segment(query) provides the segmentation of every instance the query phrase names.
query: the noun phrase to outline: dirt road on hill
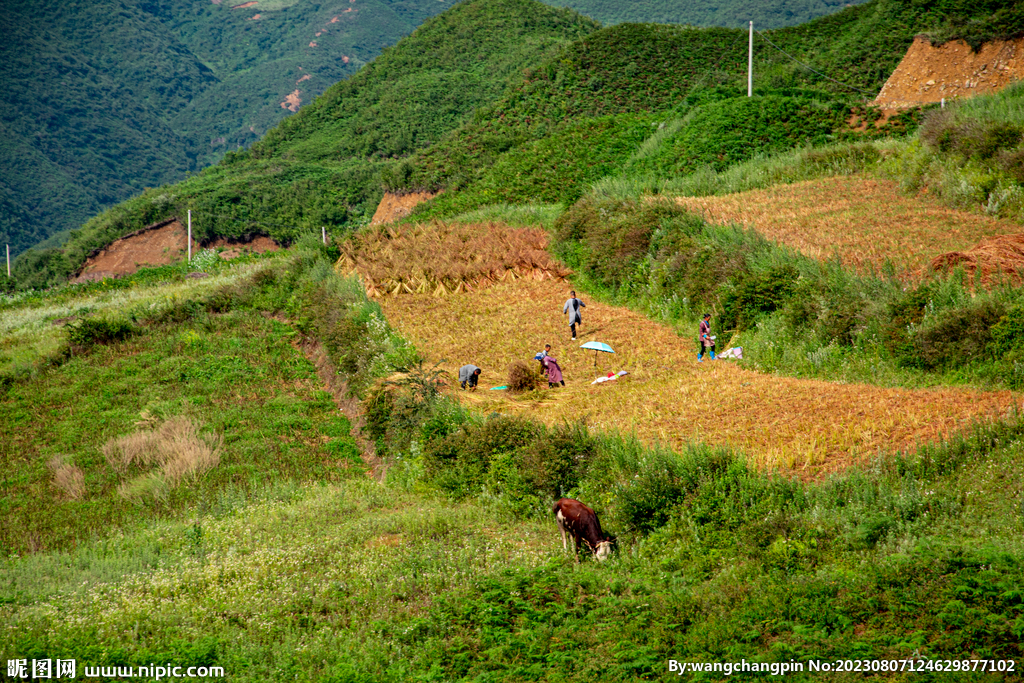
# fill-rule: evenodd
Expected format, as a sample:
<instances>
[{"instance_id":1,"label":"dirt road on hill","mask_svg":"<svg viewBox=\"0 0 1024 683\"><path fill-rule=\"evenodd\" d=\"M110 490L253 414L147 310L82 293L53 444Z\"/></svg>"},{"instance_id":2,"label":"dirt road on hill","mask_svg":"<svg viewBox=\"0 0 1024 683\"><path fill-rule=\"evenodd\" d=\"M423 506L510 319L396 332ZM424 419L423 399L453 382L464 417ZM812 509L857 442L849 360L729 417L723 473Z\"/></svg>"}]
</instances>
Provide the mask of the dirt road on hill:
<instances>
[{"instance_id":1,"label":"dirt road on hill","mask_svg":"<svg viewBox=\"0 0 1024 683\"><path fill-rule=\"evenodd\" d=\"M744 449L760 467L794 470L807 477L838 469L883 450L907 449L963 429L978 420L990 420L1021 406L1022 396L1009 392L981 392L962 389L908 390L770 376L748 370L732 361L696 363L696 333L679 336L671 329L627 309L599 303L580 293L586 304L582 338L572 343L561 313L568 287L554 283L518 280L460 296L436 297L427 294L386 297L381 302L389 322L431 359L446 359L443 367L454 375L460 365L471 362L483 368L480 392L458 394L463 400L484 412L521 413L551 424L585 417L595 429L634 432L646 443L664 442L678 447L693 439ZM518 398L487 388L505 384L512 361L529 359L549 342L565 373L567 387ZM580 350L578 345L591 340L607 342L617 353L600 355L594 368L594 353ZM608 371L625 369L631 374L621 380L594 385L589 382Z\"/></svg>"}]
</instances>

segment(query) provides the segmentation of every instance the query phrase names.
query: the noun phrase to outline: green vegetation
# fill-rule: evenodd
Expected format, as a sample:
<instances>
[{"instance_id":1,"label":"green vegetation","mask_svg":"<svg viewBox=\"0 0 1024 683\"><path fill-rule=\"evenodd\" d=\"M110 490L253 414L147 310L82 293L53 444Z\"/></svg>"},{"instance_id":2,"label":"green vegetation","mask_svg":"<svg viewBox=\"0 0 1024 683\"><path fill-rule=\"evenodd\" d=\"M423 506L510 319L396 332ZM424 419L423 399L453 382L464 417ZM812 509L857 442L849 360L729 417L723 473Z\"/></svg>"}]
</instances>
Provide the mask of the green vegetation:
<instances>
[{"instance_id":1,"label":"green vegetation","mask_svg":"<svg viewBox=\"0 0 1024 683\"><path fill-rule=\"evenodd\" d=\"M695 336L695 325L704 311L715 311L715 328L723 342L743 347L745 358L761 371L896 386L970 383L989 388L1020 389L1024 384L1019 336L1024 299L1021 288L1009 285L983 289L957 271L927 279L909 289L890 272L857 276L835 262L821 262L795 253L740 227L710 225L672 202L587 198L574 205L555 222L556 252L575 272L581 286L675 324L684 337Z\"/></svg>"},{"instance_id":2,"label":"green vegetation","mask_svg":"<svg viewBox=\"0 0 1024 683\"><path fill-rule=\"evenodd\" d=\"M0 236L15 254L51 236L61 239L99 211L149 188L174 182L220 159L226 151L249 145L291 113L280 105L293 90L307 104L336 81L351 75L430 16L452 4L433 0L364 0L348 14L307 0L272 4L261 2L258 9L230 9L239 3L198 3L187 0L164 0L120 3L101 0L57 5L15 3L1 20L7 39L0 48L0 71L7 86L0 98L2 137L0 163L4 169L4 190L0 197Z\"/></svg>"},{"instance_id":3,"label":"green vegetation","mask_svg":"<svg viewBox=\"0 0 1024 683\"><path fill-rule=\"evenodd\" d=\"M715 26L735 28L746 27L748 21L753 20L756 27L760 29L784 27L804 23L817 17L835 12L857 3L851 3L838 0L779 0L755 3L738 1L721 2L711 5L694 2L681 3L662 0L633 0L629 2L618 2L614 0L549 0L549 4L570 7L605 24L629 22L682 24L706 27Z\"/></svg>"},{"instance_id":4,"label":"green vegetation","mask_svg":"<svg viewBox=\"0 0 1024 683\"><path fill-rule=\"evenodd\" d=\"M173 266L158 269L158 275L142 271L134 283L117 282L120 288L100 293L101 283L18 299L5 304L4 354L16 360L4 376L2 425L13 436L5 450L4 511L0 539L7 553L56 548L86 541L121 526L184 511L220 495L245 497L268 477L276 483L334 480L366 471L331 396L320 389L315 369L293 345L302 332L317 330L318 315L329 318L333 331L319 336L330 352L342 343L346 354L334 356L354 387L409 360L411 351L389 332L376 306L368 302L356 283L339 280L330 266L338 251L324 250L309 238L293 256L213 268L221 272L189 289ZM109 452L113 441L185 417L224 441L217 452L220 463L204 474L189 474L190 486L177 486L173 466L151 471L152 457L121 462ZM62 330L48 323L51 317L69 310L77 312ZM61 469L81 482L69 490L54 472ZM23 347L48 346L49 353L26 354ZM272 314L291 319L295 325L280 322Z\"/></svg>"},{"instance_id":5,"label":"green vegetation","mask_svg":"<svg viewBox=\"0 0 1024 683\"><path fill-rule=\"evenodd\" d=\"M4 451L4 581L0 589L0 641L12 657L42 658L53 652L74 652L80 667L174 662L186 666L222 666L232 679L369 680L626 680L665 676L667 660L775 663L839 658L1020 659L1022 631L1020 493L1014 482L1024 428L1015 418L909 454L883 455L869 465L811 484L753 471L741 455L695 442L678 454L570 423L548 428L514 416L473 416L436 390L443 379L388 330L376 307L330 268L335 252L303 237L294 253L241 265L244 277L136 316L141 333L120 341L104 339L46 375L13 383L3 399L7 433L19 434L17 448ZM301 334L316 336L343 377L365 396L366 426L387 466L383 484L366 479L344 421L292 343ZM166 434L177 416L190 418L195 442L220 448L220 464L170 487L153 464L123 457L132 434ZM591 502L618 543L614 557L604 564L564 554L549 510L552 499L567 494ZM698 225L696 221L654 205L637 226ZM4 303L8 311L45 309L48 295L35 293ZM161 288L159 275L140 272L135 288ZM996 344L1015 338L1012 316L993 336ZM130 320L128 307L107 311L104 321ZM764 301L770 278L743 299ZM68 287L50 295L70 305L77 293ZM73 467L81 472L82 489L74 489ZM380 383L398 365L407 372Z\"/></svg>"},{"instance_id":6,"label":"green vegetation","mask_svg":"<svg viewBox=\"0 0 1024 683\"><path fill-rule=\"evenodd\" d=\"M923 124L918 136L881 169L884 174L899 181L907 191L917 191L926 187L952 205L971 209L981 206L986 213L1018 220L1024 219L1024 87L1015 83L995 95L964 100L942 110L933 110Z\"/></svg>"},{"instance_id":7,"label":"green vegetation","mask_svg":"<svg viewBox=\"0 0 1024 683\"><path fill-rule=\"evenodd\" d=\"M709 167L719 171L759 153L768 154L800 146L905 133L916 125L914 114L898 118L883 129L854 133L845 125L851 111L873 118L861 101L863 93L877 93L917 33L955 17L962 7L934 8L899 0L878 0L799 26L769 32L771 41L843 85L811 73L760 39L755 46L757 101L748 101L745 94L747 40L743 31L626 24L604 28L569 46L561 54L526 71L523 81L442 140L383 172L384 187L393 191L446 189L448 193L417 209L414 217L447 216L502 198L487 194L491 169L508 156L507 168L517 177L546 171L546 161L541 154L533 168L528 166L534 146L558 139L591 118L649 111L652 120L662 123L624 167L602 170L606 177L654 176L672 181ZM464 201L451 196L453 191L468 195Z\"/></svg>"},{"instance_id":8,"label":"green vegetation","mask_svg":"<svg viewBox=\"0 0 1024 683\"><path fill-rule=\"evenodd\" d=\"M356 281L336 275L337 246L322 247L309 229L361 226L381 189L446 188L418 214L550 226L555 248L584 287L678 324L685 337L704 308L761 371L907 386L970 383L993 389L1024 387L1024 298L1019 287L983 289L955 272L905 289L890 272L860 275L794 254L747 230L713 225L649 194L726 192L830 174L874 170L946 192L956 166L991 197L1015 184L1024 121L1016 109L1021 90L929 115L911 140L872 140L911 131L921 117L914 113L865 136L842 129L853 100L768 53L757 98L741 97L743 32L629 25L600 30L574 15L514 0L474 0L441 16L255 146L176 186L149 191L95 218L62 250L32 252L19 262L18 285L39 287L58 281L98 245L191 206L200 237L265 233L294 246L290 253L227 264L203 254L192 264L208 276L193 280L185 264L143 271L122 280L0 295L0 426L9 437L2 448L0 646L19 659L73 652L80 666L174 664L223 667L233 680L359 680L625 681L666 676L667 661L785 663L822 659L1023 659L1024 613L1019 472L1024 426L1017 415L909 453L886 453L813 483L752 469L745 455L695 441L676 453L573 421L550 427L514 415L475 415L441 391L448 378L395 334ZM876 0L807 25L773 32L771 39L844 81L876 89L914 33L990 35L1016 26L1016 7ZM549 506L565 494L594 506L619 549L609 562L575 561L561 549ZM323 379L361 399L378 460L364 460ZM508 47L531 68L518 80ZM317 372L299 348L322 350ZM447 99L453 82L474 87ZM392 89L409 108L389 106ZM470 43L484 59L466 61ZM282 14L303 5L281 0Z\"/></svg>"},{"instance_id":9,"label":"green vegetation","mask_svg":"<svg viewBox=\"0 0 1024 683\"><path fill-rule=\"evenodd\" d=\"M80 267L90 251L154 222L192 210L200 238L266 234L287 245L300 232L325 226L336 230L366 224L382 194L376 177L385 157L410 153L469 116L474 108L497 95L520 66L536 60L597 27L594 23L567 10L551 8L529 0L472 0L428 22L357 75L332 87L322 98L282 124L251 150L230 154L220 164L176 185L151 189L95 217L79 230L72 231L65 247L29 252L15 262L15 276L20 287L40 287L60 282Z\"/></svg>"}]
</instances>

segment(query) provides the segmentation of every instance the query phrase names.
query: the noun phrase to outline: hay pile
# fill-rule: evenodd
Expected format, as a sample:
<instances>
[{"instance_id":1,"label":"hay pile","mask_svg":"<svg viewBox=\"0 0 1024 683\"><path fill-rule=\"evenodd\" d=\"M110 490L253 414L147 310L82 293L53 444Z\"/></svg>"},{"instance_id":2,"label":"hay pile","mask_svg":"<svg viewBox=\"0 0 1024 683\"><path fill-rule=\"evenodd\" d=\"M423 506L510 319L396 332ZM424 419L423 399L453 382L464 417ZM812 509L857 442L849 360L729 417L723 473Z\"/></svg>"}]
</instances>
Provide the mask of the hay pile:
<instances>
[{"instance_id":1,"label":"hay pile","mask_svg":"<svg viewBox=\"0 0 1024 683\"><path fill-rule=\"evenodd\" d=\"M1024 281L1024 232L1014 234L1002 235L984 239L971 249L965 252L952 251L942 254L932 260L930 267L933 272L947 272L957 267L962 268L972 280L980 276L981 285L988 286L1002 282L1011 282L1017 285Z\"/></svg>"},{"instance_id":2,"label":"hay pile","mask_svg":"<svg viewBox=\"0 0 1024 683\"><path fill-rule=\"evenodd\" d=\"M524 278L534 280L563 279L571 272L552 258L546 251L547 235L541 228L511 228L495 223L467 225L435 223L380 228L355 235L342 246L342 254L336 266L341 274L357 273L363 280L368 296L396 295L403 293L429 293L438 296L469 291L498 282Z\"/></svg>"}]
</instances>

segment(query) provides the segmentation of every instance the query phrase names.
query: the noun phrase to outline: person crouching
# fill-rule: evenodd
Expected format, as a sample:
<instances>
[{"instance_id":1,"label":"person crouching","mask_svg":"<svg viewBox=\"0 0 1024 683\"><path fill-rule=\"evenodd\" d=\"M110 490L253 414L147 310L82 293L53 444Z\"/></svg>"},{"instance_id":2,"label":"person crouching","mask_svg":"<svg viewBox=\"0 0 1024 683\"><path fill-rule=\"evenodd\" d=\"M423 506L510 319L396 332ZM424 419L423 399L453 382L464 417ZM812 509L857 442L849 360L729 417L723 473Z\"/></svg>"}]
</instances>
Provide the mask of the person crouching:
<instances>
[{"instance_id":1,"label":"person crouching","mask_svg":"<svg viewBox=\"0 0 1024 683\"><path fill-rule=\"evenodd\" d=\"M482 372L480 367L470 364L462 366L459 370L459 382L463 390L467 389L467 384L470 391L475 391L478 383L478 379Z\"/></svg>"}]
</instances>

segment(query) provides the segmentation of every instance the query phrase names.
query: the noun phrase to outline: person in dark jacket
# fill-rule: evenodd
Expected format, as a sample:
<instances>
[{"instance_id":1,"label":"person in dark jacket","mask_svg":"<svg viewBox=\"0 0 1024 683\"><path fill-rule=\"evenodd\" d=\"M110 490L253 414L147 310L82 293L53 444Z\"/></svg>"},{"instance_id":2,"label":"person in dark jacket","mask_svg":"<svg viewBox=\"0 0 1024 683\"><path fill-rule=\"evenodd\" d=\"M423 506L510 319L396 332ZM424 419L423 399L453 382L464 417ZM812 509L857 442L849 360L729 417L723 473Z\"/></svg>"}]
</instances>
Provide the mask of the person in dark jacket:
<instances>
[{"instance_id":1,"label":"person in dark jacket","mask_svg":"<svg viewBox=\"0 0 1024 683\"><path fill-rule=\"evenodd\" d=\"M563 307L563 315L568 314L572 340L576 340L576 326L582 324L581 313L581 309L586 306L581 300L577 299L575 291L570 291L570 297L565 303Z\"/></svg>"},{"instance_id":2,"label":"person in dark jacket","mask_svg":"<svg viewBox=\"0 0 1024 683\"><path fill-rule=\"evenodd\" d=\"M460 367L458 378L462 389L467 389L467 383L470 391L475 391L477 387L479 377L482 371L480 367L470 364Z\"/></svg>"}]
</instances>

